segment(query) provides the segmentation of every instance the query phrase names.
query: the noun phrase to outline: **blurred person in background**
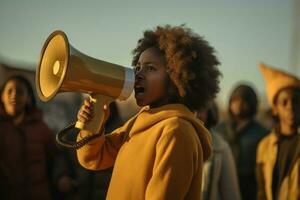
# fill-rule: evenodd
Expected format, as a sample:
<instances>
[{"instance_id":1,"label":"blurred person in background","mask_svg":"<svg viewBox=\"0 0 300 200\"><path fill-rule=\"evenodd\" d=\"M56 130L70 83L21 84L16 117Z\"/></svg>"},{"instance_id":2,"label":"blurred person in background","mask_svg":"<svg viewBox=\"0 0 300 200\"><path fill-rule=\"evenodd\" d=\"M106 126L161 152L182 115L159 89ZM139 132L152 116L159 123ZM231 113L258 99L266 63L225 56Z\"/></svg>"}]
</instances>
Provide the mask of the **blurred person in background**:
<instances>
[{"instance_id":1,"label":"blurred person in background","mask_svg":"<svg viewBox=\"0 0 300 200\"><path fill-rule=\"evenodd\" d=\"M255 120L256 112L257 114L258 101L257 96L253 88L245 84L239 84L233 91L230 96L228 108L229 119L221 123L216 127L216 131L228 142L231 148L235 161L238 174L238 177L241 194L243 200L252 200L256 198L257 183L255 177L255 171L256 149L259 142L263 137L267 135L268 130Z\"/></svg>"},{"instance_id":2,"label":"blurred person in background","mask_svg":"<svg viewBox=\"0 0 300 200\"><path fill-rule=\"evenodd\" d=\"M236 168L233 156L230 148L227 142L215 132L212 128L217 124L219 119L219 115L217 105L214 101L207 109L198 110L195 113L198 118L203 121L206 128L210 131L212 139L213 150L212 154L208 160L204 164L203 170L202 185L202 200L241 200L237 176Z\"/></svg>"},{"instance_id":3,"label":"blurred person in background","mask_svg":"<svg viewBox=\"0 0 300 200\"><path fill-rule=\"evenodd\" d=\"M297 77L279 70L261 64L260 66L266 82L266 88L268 100L274 116L275 122L271 133L260 142L257 151L257 159L256 163L258 187L258 191L257 195L259 200L299 200L300 196L299 192L300 186L300 180L299 176L300 170L300 81Z\"/></svg>"},{"instance_id":4,"label":"blurred person in background","mask_svg":"<svg viewBox=\"0 0 300 200\"><path fill-rule=\"evenodd\" d=\"M55 145L53 135L48 127L44 122L42 118L42 112L37 108L33 90L28 80L21 76L14 76L7 79L1 89L0 118L0 147L1 151L0 158L0 180L1 188L5 188L4 199L16 199L45 200L52 199L51 194L51 182L52 166L55 149Z\"/></svg>"}]
</instances>

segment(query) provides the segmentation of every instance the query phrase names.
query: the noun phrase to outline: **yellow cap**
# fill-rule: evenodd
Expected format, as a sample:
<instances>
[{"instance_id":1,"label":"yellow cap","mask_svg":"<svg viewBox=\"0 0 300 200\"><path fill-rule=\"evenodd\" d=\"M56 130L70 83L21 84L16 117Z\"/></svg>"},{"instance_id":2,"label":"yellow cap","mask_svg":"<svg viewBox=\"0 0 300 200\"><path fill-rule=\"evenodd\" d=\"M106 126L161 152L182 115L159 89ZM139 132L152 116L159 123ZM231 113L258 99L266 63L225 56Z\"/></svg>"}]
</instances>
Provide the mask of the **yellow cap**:
<instances>
[{"instance_id":1,"label":"yellow cap","mask_svg":"<svg viewBox=\"0 0 300 200\"><path fill-rule=\"evenodd\" d=\"M281 89L292 87L295 88L300 88L300 81L297 77L280 70L277 69L266 65L262 63L259 63L259 67L264 77L266 84L266 89L268 101L271 107L272 105L273 107L274 99L274 98Z\"/></svg>"}]
</instances>

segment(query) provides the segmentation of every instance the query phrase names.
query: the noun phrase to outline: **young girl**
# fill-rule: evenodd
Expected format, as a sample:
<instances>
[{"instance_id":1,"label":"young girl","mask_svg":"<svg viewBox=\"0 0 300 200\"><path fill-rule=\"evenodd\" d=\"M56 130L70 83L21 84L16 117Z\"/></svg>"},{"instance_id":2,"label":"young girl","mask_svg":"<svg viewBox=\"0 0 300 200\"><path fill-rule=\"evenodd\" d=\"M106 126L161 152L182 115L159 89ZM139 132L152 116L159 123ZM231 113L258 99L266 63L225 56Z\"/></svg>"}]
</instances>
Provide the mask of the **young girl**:
<instances>
[{"instance_id":1,"label":"young girl","mask_svg":"<svg viewBox=\"0 0 300 200\"><path fill-rule=\"evenodd\" d=\"M137 46L134 50L133 66L135 67L135 96L137 104L143 107L137 115L131 119L120 128L108 135L102 136L92 141L77 151L79 162L86 168L95 170L108 168L114 166L112 177L106 199L200 199L203 161L207 159L211 152L211 146L209 133L191 111L205 106L210 100L214 98L219 89L218 80L220 73L216 67L219 63L214 54L214 49L202 38L184 26L173 27L168 25L163 27L159 26L154 30L144 31L144 37L139 40ZM92 118L92 105L87 99L78 113L78 120L85 123ZM82 130L78 136L78 140L93 134Z\"/></svg>"},{"instance_id":2,"label":"young girl","mask_svg":"<svg viewBox=\"0 0 300 200\"><path fill-rule=\"evenodd\" d=\"M261 64L261 70L265 78L267 85L267 96L274 115L276 119L276 123L271 133L262 140L259 144L257 152L257 170L258 192L258 199L265 199L269 200L276 199L283 199L296 200L300 199L300 195L299 191L300 187L300 181L299 177L300 167L300 80L296 77L279 70L271 68Z\"/></svg>"},{"instance_id":3,"label":"young girl","mask_svg":"<svg viewBox=\"0 0 300 200\"><path fill-rule=\"evenodd\" d=\"M6 197L1 196L5 199L41 199L46 200L51 198L50 192L49 166L47 161L52 161L55 145L54 140L49 129L42 119L42 113L37 109L33 91L29 82L24 78L20 76L13 76L5 82L1 90L0 119L0 150L1 148L0 163L1 176L0 178L1 188L6 187Z\"/></svg>"}]
</instances>

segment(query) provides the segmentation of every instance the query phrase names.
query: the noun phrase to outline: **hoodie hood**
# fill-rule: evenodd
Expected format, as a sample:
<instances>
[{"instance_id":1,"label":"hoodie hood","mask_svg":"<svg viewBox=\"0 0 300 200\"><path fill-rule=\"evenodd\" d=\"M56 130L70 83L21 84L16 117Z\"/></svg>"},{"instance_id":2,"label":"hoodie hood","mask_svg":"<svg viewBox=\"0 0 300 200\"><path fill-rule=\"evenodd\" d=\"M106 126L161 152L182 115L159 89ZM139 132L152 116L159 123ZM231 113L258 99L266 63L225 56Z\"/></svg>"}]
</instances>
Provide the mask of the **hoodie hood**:
<instances>
[{"instance_id":1,"label":"hoodie hood","mask_svg":"<svg viewBox=\"0 0 300 200\"><path fill-rule=\"evenodd\" d=\"M203 155L203 160L207 160L210 155L212 151L211 137L208 130L204 126L203 122L196 118L192 112L185 106L181 104L170 104L159 107L151 109L147 106L142 108L138 114L134 117L132 122L127 125L132 125L129 136L130 137L135 134L141 132L158 123L166 119L174 117L178 117L190 122L193 126L197 134L202 147ZM134 123L136 118L141 118L144 123Z\"/></svg>"}]
</instances>

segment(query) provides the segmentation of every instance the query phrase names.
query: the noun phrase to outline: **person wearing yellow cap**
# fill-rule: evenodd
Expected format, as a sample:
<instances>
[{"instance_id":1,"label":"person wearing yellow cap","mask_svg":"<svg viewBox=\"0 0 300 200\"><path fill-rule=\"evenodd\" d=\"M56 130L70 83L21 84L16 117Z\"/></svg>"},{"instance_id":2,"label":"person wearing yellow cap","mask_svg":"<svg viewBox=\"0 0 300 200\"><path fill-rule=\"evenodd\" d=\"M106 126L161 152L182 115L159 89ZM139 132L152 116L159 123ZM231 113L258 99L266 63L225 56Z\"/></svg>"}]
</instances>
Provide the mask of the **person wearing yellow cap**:
<instances>
[{"instance_id":1,"label":"person wearing yellow cap","mask_svg":"<svg viewBox=\"0 0 300 200\"><path fill-rule=\"evenodd\" d=\"M300 185L299 173L300 171L300 81L297 77L277 69L265 65L261 63L260 65L260 69L266 81L266 90L269 103L276 122L271 133L267 136L259 143L257 151L257 159L256 164L258 188L258 199L265 199L269 200L276 199L293 200L300 199L299 191Z\"/></svg>"}]
</instances>

